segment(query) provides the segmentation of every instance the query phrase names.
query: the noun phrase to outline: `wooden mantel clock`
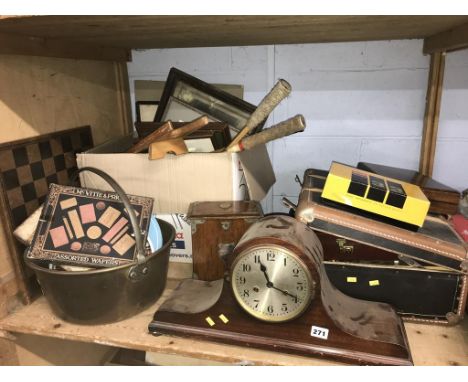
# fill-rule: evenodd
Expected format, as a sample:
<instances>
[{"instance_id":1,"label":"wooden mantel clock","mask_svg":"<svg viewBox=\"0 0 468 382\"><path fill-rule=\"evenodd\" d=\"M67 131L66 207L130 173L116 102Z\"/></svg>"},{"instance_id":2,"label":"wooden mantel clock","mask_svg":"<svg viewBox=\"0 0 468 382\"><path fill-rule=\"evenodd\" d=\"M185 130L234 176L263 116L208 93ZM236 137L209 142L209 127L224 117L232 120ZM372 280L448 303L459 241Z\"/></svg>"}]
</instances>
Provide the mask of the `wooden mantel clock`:
<instances>
[{"instance_id":1,"label":"wooden mantel clock","mask_svg":"<svg viewBox=\"0 0 468 382\"><path fill-rule=\"evenodd\" d=\"M307 356L321 356L355 364L392 365L411 365L412 361L403 324L391 306L382 303L363 301L344 295L331 284L322 265L323 251L320 241L309 227L286 215L269 215L252 224L240 240L227 262L228 272L221 295L215 304L203 312L191 314L157 311L150 325L151 333L176 335L215 341ZM222 314L229 322L209 326L206 322L207 317L217 318Z\"/></svg>"}]
</instances>

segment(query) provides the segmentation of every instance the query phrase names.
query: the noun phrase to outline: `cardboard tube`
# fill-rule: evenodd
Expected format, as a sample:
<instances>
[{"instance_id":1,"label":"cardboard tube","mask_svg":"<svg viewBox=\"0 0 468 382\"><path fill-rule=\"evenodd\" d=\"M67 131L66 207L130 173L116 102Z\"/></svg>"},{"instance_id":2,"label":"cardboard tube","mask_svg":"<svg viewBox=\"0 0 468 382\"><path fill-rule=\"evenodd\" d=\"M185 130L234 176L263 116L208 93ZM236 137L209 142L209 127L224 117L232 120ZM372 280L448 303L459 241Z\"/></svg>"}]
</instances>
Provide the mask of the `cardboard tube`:
<instances>
[{"instance_id":1,"label":"cardboard tube","mask_svg":"<svg viewBox=\"0 0 468 382\"><path fill-rule=\"evenodd\" d=\"M304 130L305 128L305 118L301 115L296 115L296 116L281 122L273 126L258 133L245 138L236 145L228 150L230 152L236 152L250 149L260 144L263 144L273 140L287 136Z\"/></svg>"},{"instance_id":2,"label":"cardboard tube","mask_svg":"<svg viewBox=\"0 0 468 382\"><path fill-rule=\"evenodd\" d=\"M268 116L279 103L291 93L291 86L285 79L280 79L270 91L263 99L249 118L246 123L243 129L238 133L227 149L231 148L237 144L252 130L268 117Z\"/></svg>"}]
</instances>

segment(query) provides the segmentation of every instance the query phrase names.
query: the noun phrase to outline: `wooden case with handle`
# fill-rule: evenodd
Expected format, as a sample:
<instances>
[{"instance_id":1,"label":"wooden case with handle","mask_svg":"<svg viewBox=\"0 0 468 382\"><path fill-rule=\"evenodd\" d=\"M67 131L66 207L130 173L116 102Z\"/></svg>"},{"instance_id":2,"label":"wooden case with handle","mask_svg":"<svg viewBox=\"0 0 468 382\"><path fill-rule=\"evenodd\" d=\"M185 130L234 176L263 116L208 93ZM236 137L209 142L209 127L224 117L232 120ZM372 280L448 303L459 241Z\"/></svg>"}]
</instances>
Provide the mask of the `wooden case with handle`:
<instances>
[{"instance_id":1,"label":"wooden case with handle","mask_svg":"<svg viewBox=\"0 0 468 382\"><path fill-rule=\"evenodd\" d=\"M191 221L192 233L193 263L193 271L197 279L207 281L211 281L223 278L225 270L225 264L221 258L223 251L229 252L237 243L250 226L253 223L263 216L263 212L260 203L253 201L224 201L219 202L195 202L190 205L187 218Z\"/></svg>"}]
</instances>

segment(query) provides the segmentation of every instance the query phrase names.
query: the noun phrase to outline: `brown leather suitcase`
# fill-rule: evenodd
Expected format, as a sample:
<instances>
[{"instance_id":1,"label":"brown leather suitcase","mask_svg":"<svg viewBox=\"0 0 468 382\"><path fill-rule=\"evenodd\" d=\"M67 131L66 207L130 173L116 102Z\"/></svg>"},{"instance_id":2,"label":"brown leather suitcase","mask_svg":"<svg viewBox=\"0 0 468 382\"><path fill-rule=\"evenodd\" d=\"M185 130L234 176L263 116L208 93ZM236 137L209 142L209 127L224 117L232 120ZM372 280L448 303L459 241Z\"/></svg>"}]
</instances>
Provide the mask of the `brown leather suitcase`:
<instances>
[{"instance_id":1,"label":"brown leather suitcase","mask_svg":"<svg viewBox=\"0 0 468 382\"><path fill-rule=\"evenodd\" d=\"M321 194L327 171L310 169L305 172L295 216L298 220L307 224L317 232L324 248L324 261L328 276L334 285L343 292L355 298L379 301L392 304L405 320L411 321L446 324L456 324L463 318L466 302L468 286L468 263L467 246L446 221L440 218L428 216L423 227L414 232L363 216L358 215L354 211L322 199Z\"/></svg>"}]
</instances>

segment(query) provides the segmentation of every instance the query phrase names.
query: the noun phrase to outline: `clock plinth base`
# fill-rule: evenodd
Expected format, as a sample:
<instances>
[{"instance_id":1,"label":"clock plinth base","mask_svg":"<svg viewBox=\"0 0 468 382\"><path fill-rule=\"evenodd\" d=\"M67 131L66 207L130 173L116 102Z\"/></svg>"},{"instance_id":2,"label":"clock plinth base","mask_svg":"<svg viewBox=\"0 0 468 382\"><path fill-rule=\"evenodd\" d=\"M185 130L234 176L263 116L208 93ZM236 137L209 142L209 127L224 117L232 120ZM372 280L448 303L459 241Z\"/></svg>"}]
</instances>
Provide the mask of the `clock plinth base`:
<instances>
[{"instance_id":1,"label":"clock plinth base","mask_svg":"<svg viewBox=\"0 0 468 382\"><path fill-rule=\"evenodd\" d=\"M378 365L413 365L406 339L406 335L401 320L383 323L400 330L405 339L406 346L399 345L379 340L369 340L349 334L340 329L327 314L320 301L314 301L304 314L292 321L274 324L260 321L250 316L240 308L233 296L228 284L225 284L221 295L217 303L203 313L189 314L161 311L156 312L152 321L149 326L150 333L171 335L257 348L304 356L322 357L353 364ZM328 329L328 335L327 339L313 337L311 333L312 326ZM215 325L211 327L205 318L211 317ZM222 313L229 321L225 324L219 317Z\"/></svg>"}]
</instances>

